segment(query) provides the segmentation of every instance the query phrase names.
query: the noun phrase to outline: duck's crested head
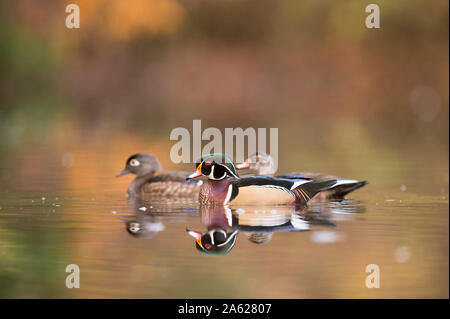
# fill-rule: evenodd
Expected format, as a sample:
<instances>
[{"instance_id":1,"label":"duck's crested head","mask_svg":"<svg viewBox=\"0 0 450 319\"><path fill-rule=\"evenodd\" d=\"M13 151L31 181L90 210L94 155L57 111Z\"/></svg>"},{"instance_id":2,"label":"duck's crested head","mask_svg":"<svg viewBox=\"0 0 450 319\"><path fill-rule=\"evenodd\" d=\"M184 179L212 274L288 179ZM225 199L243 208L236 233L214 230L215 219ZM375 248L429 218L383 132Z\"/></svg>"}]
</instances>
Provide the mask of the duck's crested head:
<instances>
[{"instance_id":1,"label":"duck's crested head","mask_svg":"<svg viewBox=\"0 0 450 319\"><path fill-rule=\"evenodd\" d=\"M148 175L155 174L162 171L162 167L156 157L150 154L146 153L139 153L131 156L127 159L125 169L120 172L117 177L127 174L134 174L139 177L140 176L144 176Z\"/></svg>"},{"instance_id":2,"label":"duck's crested head","mask_svg":"<svg viewBox=\"0 0 450 319\"><path fill-rule=\"evenodd\" d=\"M274 162L272 156L264 152L257 152L248 157L245 162L241 164L236 165L236 169L243 169L248 168L254 170L258 172L258 174L265 175L270 175L275 174L276 170Z\"/></svg>"},{"instance_id":3,"label":"duck's crested head","mask_svg":"<svg viewBox=\"0 0 450 319\"><path fill-rule=\"evenodd\" d=\"M195 245L198 251L207 255L222 256L228 254L234 246L236 241L237 230L231 233L227 233L224 229L213 229L209 231L202 234L202 233L187 229L186 230L187 233L196 239L196 243Z\"/></svg>"},{"instance_id":4,"label":"duck's crested head","mask_svg":"<svg viewBox=\"0 0 450 319\"><path fill-rule=\"evenodd\" d=\"M234 178L239 178L237 173L236 168L233 162L227 155L223 154L209 154L203 156L200 160L196 162L196 171L187 178L190 179L198 177L202 175L207 177L212 180L222 180L229 177Z\"/></svg>"}]
</instances>

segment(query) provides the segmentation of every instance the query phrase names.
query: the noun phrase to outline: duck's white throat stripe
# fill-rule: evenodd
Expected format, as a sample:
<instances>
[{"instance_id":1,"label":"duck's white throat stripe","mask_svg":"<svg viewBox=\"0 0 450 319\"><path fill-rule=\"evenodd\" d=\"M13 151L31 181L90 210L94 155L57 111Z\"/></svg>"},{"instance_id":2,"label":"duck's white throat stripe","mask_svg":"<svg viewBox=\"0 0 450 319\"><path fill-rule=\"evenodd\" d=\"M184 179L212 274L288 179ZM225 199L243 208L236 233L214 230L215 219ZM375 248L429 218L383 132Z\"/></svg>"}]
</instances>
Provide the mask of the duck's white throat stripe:
<instances>
[{"instance_id":1,"label":"duck's white throat stripe","mask_svg":"<svg viewBox=\"0 0 450 319\"><path fill-rule=\"evenodd\" d=\"M226 205L230 200L232 193L233 186L230 184L228 188L228 191L225 199L223 204Z\"/></svg>"}]
</instances>

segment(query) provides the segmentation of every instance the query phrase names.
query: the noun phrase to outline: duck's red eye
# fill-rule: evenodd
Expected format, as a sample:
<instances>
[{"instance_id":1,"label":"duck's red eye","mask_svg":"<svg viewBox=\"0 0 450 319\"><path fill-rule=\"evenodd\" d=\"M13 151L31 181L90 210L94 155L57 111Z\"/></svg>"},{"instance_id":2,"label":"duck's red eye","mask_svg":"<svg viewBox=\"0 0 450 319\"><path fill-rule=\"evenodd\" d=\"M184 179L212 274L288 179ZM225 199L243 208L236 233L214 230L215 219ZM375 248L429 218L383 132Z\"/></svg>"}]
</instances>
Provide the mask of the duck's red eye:
<instances>
[{"instance_id":1,"label":"duck's red eye","mask_svg":"<svg viewBox=\"0 0 450 319\"><path fill-rule=\"evenodd\" d=\"M213 163L209 161L206 161L205 164L207 166L211 165Z\"/></svg>"},{"instance_id":2,"label":"duck's red eye","mask_svg":"<svg viewBox=\"0 0 450 319\"><path fill-rule=\"evenodd\" d=\"M207 250L211 249L211 245L209 244L205 244L204 246Z\"/></svg>"}]
</instances>

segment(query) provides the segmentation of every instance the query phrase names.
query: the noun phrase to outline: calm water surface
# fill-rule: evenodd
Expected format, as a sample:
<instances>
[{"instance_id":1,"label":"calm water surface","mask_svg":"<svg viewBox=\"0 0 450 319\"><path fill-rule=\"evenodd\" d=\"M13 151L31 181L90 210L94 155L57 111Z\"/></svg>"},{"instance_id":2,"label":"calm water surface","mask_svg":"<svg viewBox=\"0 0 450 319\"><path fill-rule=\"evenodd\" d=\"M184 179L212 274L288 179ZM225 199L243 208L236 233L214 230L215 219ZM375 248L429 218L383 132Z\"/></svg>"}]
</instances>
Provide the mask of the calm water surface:
<instances>
[{"instance_id":1,"label":"calm water surface","mask_svg":"<svg viewBox=\"0 0 450 319\"><path fill-rule=\"evenodd\" d=\"M10 153L1 163L0 196L0 297L79 298L347 298L399 298L430 297L448 298L448 235L448 164L423 166L423 161L405 156L405 160L394 162L388 168L384 165L360 169L337 161L319 166L306 162L305 167L362 179L368 179L371 184L353 193L345 202L313 205L308 210L298 211L284 207L247 207L237 211L215 210L201 210L194 205L168 205L161 203L129 203L125 197L126 188L131 176L115 179L115 173L122 169L126 157L136 150L151 149L167 163L166 148L153 145L133 144L120 148L127 143L116 140L115 147L93 145L90 150L84 145L38 145ZM187 234L186 228L205 233L213 223L224 225L226 232L232 235L227 254L216 256L205 255L196 248L195 239ZM78 264L81 272L81 289L68 289L65 285L67 264ZM366 267L369 263L380 266L380 289L369 289L365 287ZM369 155L360 159L361 166L373 163ZM298 170L298 165L286 163L287 170ZM170 164L167 169L179 169Z\"/></svg>"}]
</instances>

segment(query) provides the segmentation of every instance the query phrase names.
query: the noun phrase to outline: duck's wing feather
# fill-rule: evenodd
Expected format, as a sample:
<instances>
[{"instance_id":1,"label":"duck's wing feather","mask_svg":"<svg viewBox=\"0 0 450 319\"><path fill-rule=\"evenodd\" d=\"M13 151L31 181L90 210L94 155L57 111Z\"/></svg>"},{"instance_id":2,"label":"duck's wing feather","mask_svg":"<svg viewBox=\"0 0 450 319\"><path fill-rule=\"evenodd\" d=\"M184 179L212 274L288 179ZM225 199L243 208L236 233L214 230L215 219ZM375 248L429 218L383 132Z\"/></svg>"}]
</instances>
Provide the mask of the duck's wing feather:
<instances>
[{"instance_id":1,"label":"duck's wing feather","mask_svg":"<svg viewBox=\"0 0 450 319\"><path fill-rule=\"evenodd\" d=\"M349 193L366 185L368 181L360 181L352 179L347 179L339 178L335 176L326 174L319 173L301 172L295 172L276 176L285 179L310 179L316 181L326 181L334 179L336 180L336 183L329 188L327 192L324 193L324 199L341 199L345 197Z\"/></svg>"},{"instance_id":2,"label":"duck's wing feather","mask_svg":"<svg viewBox=\"0 0 450 319\"><path fill-rule=\"evenodd\" d=\"M306 183L302 183L297 186L297 182L295 182L292 188L293 191L296 195L298 199L301 204L305 204L317 194L320 192L333 188L336 183L336 179L315 180L311 179ZM299 180L292 180L297 181Z\"/></svg>"},{"instance_id":3,"label":"duck's wing feather","mask_svg":"<svg viewBox=\"0 0 450 319\"><path fill-rule=\"evenodd\" d=\"M288 179L275 177L265 176L248 176L237 179L234 179L231 183L237 187L256 186L279 187L285 188L290 190L294 183L295 183L295 179ZM307 178L305 181L309 181Z\"/></svg>"},{"instance_id":4,"label":"duck's wing feather","mask_svg":"<svg viewBox=\"0 0 450 319\"><path fill-rule=\"evenodd\" d=\"M286 191L292 193L300 204L306 204L314 195L323 190L328 189L337 183L335 179L329 180L319 181L301 178L297 179L289 179L265 176L251 176L233 180L231 183L233 186L231 197L231 199L235 198L238 194L241 187L254 186L271 187L284 189Z\"/></svg>"},{"instance_id":5,"label":"duck's wing feather","mask_svg":"<svg viewBox=\"0 0 450 319\"><path fill-rule=\"evenodd\" d=\"M369 182L365 181L350 180L344 179L338 179L336 185L331 188L333 189L330 189L330 193L328 197L328 198L333 199L343 199L347 194L356 190L366 185Z\"/></svg>"},{"instance_id":6,"label":"duck's wing feather","mask_svg":"<svg viewBox=\"0 0 450 319\"><path fill-rule=\"evenodd\" d=\"M338 179L338 177L332 175L320 173L304 172L293 172L285 174L281 175L276 176L280 178L291 179L308 179L321 180L325 180Z\"/></svg>"}]
</instances>

